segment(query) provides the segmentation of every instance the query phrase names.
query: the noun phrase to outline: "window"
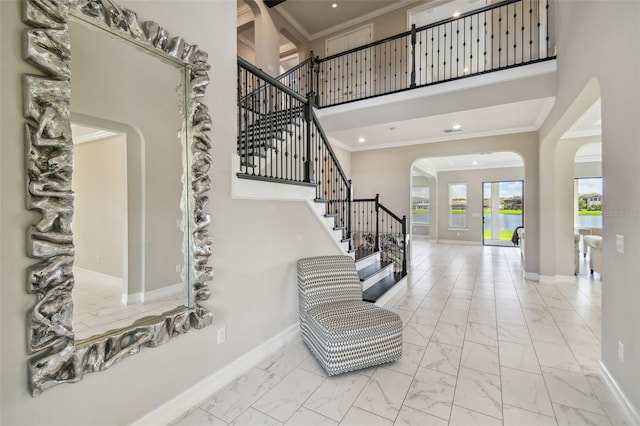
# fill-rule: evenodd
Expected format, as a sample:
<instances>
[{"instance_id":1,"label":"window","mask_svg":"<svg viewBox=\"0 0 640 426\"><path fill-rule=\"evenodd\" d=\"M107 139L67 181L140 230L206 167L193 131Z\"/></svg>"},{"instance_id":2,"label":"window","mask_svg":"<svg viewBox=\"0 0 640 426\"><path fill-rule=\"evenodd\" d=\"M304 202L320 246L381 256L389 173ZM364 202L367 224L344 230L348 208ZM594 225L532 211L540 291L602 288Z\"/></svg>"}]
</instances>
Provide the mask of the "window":
<instances>
[{"instance_id":1,"label":"window","mask_svg":"<svg viewBox=\"0 0 640 426\"><path fill-rule=\"evenodd\" d=\"M577 214L577 226L587 228L602 228L603 221L602 216L603 188L603 184L601 176L594 178L579 178L575 179L576 185L576 194L577 204L576 208Z\"/></svg>"},{"instance_id":2,"label":"window","mask_svg":"<svg viewBox=\"0 0 640 426\"><path fill-rule=\"evenodd\" d=\"M412 225L429 225L430 214L429 213L429 195L430 187L412 187Z\"/></svg>"},{"instance_id":3,"label":"window","mask_svg":"<svg viewBox=\"0 0 640 426\"><path fill-rule=\"evenodd\" d=\"M467 184L465 183L448 184L449 192L449 228L458 229L467 229Z\"/></svg>"}]
</instances>

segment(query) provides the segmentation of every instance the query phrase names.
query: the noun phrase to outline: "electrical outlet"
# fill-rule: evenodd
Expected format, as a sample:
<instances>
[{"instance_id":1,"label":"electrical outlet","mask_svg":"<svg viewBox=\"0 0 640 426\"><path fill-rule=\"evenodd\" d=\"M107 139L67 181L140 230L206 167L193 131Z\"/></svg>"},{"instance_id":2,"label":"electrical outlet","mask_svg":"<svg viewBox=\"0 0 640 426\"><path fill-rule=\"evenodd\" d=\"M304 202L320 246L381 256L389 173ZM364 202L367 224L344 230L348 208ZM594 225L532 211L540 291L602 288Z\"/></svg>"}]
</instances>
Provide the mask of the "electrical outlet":
<instances>
[{"instance_id":1,"label":"electrical outlet","mask_svg":"<svg viewBox=\"0 0 640 426\"><path fill-rule=\"evenodd\" d=\"M177 228L181 228L182 222L182 220L181 219L177 219L176 222Z\"/></svg>"},{"instance_id":2,"label":"electrical outlet","mask_svg":"<svg viewBox=\"0 0 640 426\"><path fill-rule=\"evenodd\" d=\"M175 267L175 269L176 273L180 273L181 271L181 265L179 264L178 263Z\"/></svg>"},{"instance_id":3,"label":"electrical outlet","mask_svg":"<svg viewBox=\"0 0 640 426\"><path fill-rule=\"evenodd\" d=\"M97 264L100 264L101 263L101 259L100 256L97 256Z\"/></svg>"},{"instance_id":4,"label":"electrical outlet","mask_svg":"<svg viewBox=\"0 0 640 426\"><path fill-rule=\"evenodd\" d=\"M456 232L458 233L455 235L460 236L460 232Z\"/></svg>"},{"instance_id":5,"label":"electrical outlet","mask_svg":"<svg viewBox=\"0 0 640 426\"><path fill-rule=\"evenodd\" d=\"M616 251L620 253L624 253L624 236L619 234L617 234L616 237Z\"/></svg>"},{"instance_id":6,"label":"electrical outlet","mask_svg":"<svg viewBox=\"0 0 640 426\"><path fill-rule=\"evenodd\" d=\"M219 345L225 343L226 339L226 326L222 326L224 327L220 327L217 331L217 344Z\"/></svg>"},{"instance_id":7,"label":"electrical outlet","mask_svg":"<svg viewBox=\"0 0 640 426\"><path fill-rule=\"evenodd\" d=\"M620 341L618 341L618 358L621 363L625 362L624 361L624 346L622 342Z\"/></svg>"}]
</instances>

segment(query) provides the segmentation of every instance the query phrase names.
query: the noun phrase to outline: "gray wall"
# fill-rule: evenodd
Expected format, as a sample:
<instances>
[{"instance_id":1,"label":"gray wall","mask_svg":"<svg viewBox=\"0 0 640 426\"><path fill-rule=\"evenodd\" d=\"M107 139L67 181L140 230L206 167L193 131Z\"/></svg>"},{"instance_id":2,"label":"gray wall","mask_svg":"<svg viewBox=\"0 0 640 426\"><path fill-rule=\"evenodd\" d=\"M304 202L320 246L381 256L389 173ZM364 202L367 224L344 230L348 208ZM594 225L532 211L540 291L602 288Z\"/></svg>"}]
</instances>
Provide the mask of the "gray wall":
<instances>
[{"instance_id":1,"label":"gray wall","mask_svg":"<svg viewBox=\"0 0 640 426\"><path fill-rule=\"evenodd\" d=\"M524 180L524 169L520 166L510 168L499 168L442 172L438 172L438 214L440 219L438 223L438 240L451 240L482 243L483 235L482 215L483 211L482 182ZM448 187L449 183L467 183L467 230L461 230L449 229L448 217ZM525 197L524 201L526 210L528 201ZM525 190L529 182L525 182L524 186Z\"/></svg>"},{"instance_id":2,"label":"gray wall","mask_svg":"<svg viewBox=\"0 0 640 426\"><path fill-rule=\"evenodd\" d=\"M558 1L553 3L557 13L557 93L555 105L540 131L541 140L540 149L541 189L545 195L541 208L541 248L541 273L552 275L559 270L556 260L565 264L571 255L572 234L560 229L556 216L571 216L573 203L567 205L559 200L565 187L573 178L572 156L564 154L565 141L558 139L600 96L602 101L602 174L604 181L604 209L611 212L603 218L602 361L636 410L640 411L640 312L640 291L637 262L640 257L640 193L637 186L640 181L640 128L638 118L640 114L640 25L640 2L613 1L573 2ZM615 246L617 234L625 236L624 254L617 252ZM617 355L618 342L623 342L625 350L624 362L619 361Z\"/></svg>"},{"instance_id":3,"label":"gray wall","mask_svg":"<svg viewBox=\"0 0 640 426\"><path fill-rule=\"evenodd\" d=\"M136 11L142 19L158 21L173 34L180 35L209 53L211 85L204 100L209 106L214 125L210 135L213 142L212 194L208 209L213 219L211 230L214 239L212 263L216 277L211 284L211 299L203 304L215 314L213 326L177 337L168 344L152 349L143 349L141 353L122 362L105 372L90 374L80 383L56 386L37 398L30 397L27 386L26 320L28 311L35 302L35 297L26 293L26 269L36 262L26 256L25 229L37 220L37 214L25 210L25 179L21 81L23 73L36 71L22 61L22 30L20 1L0 1L1 64L0 195L1 250L0 323L1 425L102 425L129 424L194 385L295 323L298 318L297 290L295 262L299 257L337 253L337 247L307 206L300 202L268 202L231 199L231 156L236 150L236 75L235 28L236 2L231 0L194 1L170 0L161 2L127 1L119 3ZM216 346L216 330L223 325L227 326L227 342Z\"/></svg>"},{"instance_id":4,"label":"gray wall","mask_svg":"<svg viewBox=\"0 0 640 426\"><path fill-rule=\"evenodd\" d=\"M74 163L73 190L75 194L73 223L74 243L76 249L75 266L123 279L123 267L127 227L126 135L118 135L111 137L76 145L74 149Z\"/></svg>"},{"instance_id":5,"label":"gray wall","mask_svg":"<svg viewBox=\"0 0 640 426\"><path fill-rule=\"evenodd\" d=\"M574 163L574 177L577 178L602 177L602 162L584 162L580 163Z\"/></svg>"}]
</instances>

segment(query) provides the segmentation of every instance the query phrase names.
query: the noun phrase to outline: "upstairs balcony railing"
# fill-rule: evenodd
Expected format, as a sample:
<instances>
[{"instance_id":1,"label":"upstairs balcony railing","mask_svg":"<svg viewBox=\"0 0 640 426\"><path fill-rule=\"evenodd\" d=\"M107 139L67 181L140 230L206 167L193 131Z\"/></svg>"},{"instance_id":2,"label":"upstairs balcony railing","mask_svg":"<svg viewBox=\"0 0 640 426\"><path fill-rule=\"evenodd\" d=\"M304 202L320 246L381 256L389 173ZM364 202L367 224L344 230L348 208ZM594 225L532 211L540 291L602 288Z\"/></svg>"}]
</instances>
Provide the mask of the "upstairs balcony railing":
<instances>
[{"instance_id":1,"label":"upstairs balcony railing","mask_svg":"<svg viewBox=\"0 0 640 426\"><path fill-rule=\"evenodd\" d=\"M312 52L308 59L279 78L282 83L303 95L312 92L316 93L316 103L318 107L326 107L463 78L471 76L554 59L555 55L554 42L549 23L551 17L550 0L507 0L454 17L416 28L394 36L324 58L315 57Z\"/></svg>"}]
</instances>

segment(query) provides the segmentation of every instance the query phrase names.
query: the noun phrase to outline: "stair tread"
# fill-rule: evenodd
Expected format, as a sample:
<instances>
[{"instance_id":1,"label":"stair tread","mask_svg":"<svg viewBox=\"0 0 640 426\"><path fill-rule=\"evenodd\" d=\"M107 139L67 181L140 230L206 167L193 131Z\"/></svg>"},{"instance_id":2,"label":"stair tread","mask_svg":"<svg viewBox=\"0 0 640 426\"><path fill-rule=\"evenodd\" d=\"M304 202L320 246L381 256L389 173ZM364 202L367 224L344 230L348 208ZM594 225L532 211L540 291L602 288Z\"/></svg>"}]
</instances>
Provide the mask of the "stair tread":
<instances>
[{"instance_id":1,"label":"stair tread","mask_svg":"<svg viewBox=\"0 0 640 426\"><path fill-rule=\"evenodd\" d=\"M388 261L378 261L369 265L358 271L358 275L361 281L365 281L368 278L374 275L378 272L392 264L392 262Z\"/></svg>"},{"instance_id":2,"label":"stair tread","mask_svg":"<svg viewBox=\"0 0 640 426\"><path fill-rule=\"evenodd\" d=\"M400 281L401 281L403 277L402 273L394 273L386 276L372 285L368 289L363 292L363 301L374 303L381 297L390 289Z\"/></svg>"}]
</instances>

